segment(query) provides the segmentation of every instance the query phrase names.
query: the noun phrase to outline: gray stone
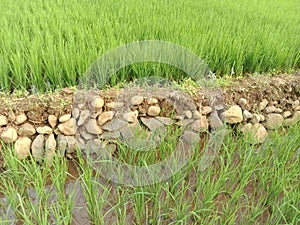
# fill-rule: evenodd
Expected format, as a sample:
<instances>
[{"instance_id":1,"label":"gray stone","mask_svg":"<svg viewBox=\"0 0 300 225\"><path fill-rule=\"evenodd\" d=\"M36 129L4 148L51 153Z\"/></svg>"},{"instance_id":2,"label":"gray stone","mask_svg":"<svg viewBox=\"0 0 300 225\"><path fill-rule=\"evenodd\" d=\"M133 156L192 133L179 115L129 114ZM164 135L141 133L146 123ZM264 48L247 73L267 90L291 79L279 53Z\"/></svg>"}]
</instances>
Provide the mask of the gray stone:
<instances>
[{"instance_id":1,"label":"gray stone","mask_svg":"<svg viewBox=\"0 0 300 225\"><path fill-rule=\"evenodd\" d=\"M202 132L207 131L209 126L206 116L202 116L201 119L195 120L191 125L191 130L197 131L198 132Z\"/></svg>"},{"instance_id":2,"label":"gray stone","mask_svg":"<svg viewBox=\"0 0 300 225\"><path fill-rule=\"evenodd\" d=\"M66 136L62 135L58 135L57 139L58 149L60 152L60 156L64 157L65 156L65 152L68 146L67 139L66 141Z\"/></svg>"},{"instance_id":3,"label":"gray stone","mask_svg":"<svg viewBox=\"0 0 300 225\"><path fill-rule=\"evenodd\" d=\"M76 119L78 119L79 115L80 115L80 111L79 108L74 108L72 112L73 117Z\"/></svg>"},{"instance_id":4,"label":"gray stone","mask_svg":"<svg viewBox=\"0 0 300 225\"><path fill-rule=\"evenodd\" d=\"M116 131L123 127L124 126L128 124L127 122L118 118L114 118L114 119L108 122L102 126L102 129L108 131Z\"/></svg>"},{"instance_id":5,"label":"gray stone","mask_svg":"<svg viewBox=\"0 0 300 225\"><path fill-rule=\"evenodd\" d=\"M24 123L27 119L27 115L26 117L25 113L23 113L17 116L16 117L15 121L13 122L17 125Z\"/></svg>"},{"instance_id":6,"label":"gray stone","mask_svg":"<svg viewBox=\"0 0 300 225\"><path fill-rule=\"evenodd\" d=\"M19 137L14 144L14 150L16 154L17 158L21 160L27 158L30 154L31 143L32 143L31 139L27 137Z\"/></svg>"},{"instance_id":7,"label":"gray stone","mask_svg":"<svg viewBox=\"0 0 300 225\"><path fill-rule=\"evenodd\" d=\"M103 111L103 108L99 108L101 109L92 109L91 112L90 118L96 119Z\"/></svg>"},{"instance_id":8,"label":"gray stone","mask_svg":"<svg viewBox=\"0 0 300 225\"><path fill-rule=\"evenodd\" d=\"M63 133L63 134L68 136L75 135L75 134L77 130L76 121L74 118L72 118L67 121L58 125L58 127L59 131Z\"/></svg>"},{"instance_id":9,"label":"gray stone","mask_svg":"<svg viewBox=\"0 0 300 225\"><path fill-rule=\"evenodd\" d=\"M130 122L128 123L132 123L138 120L137 119L139 113L136 109L135 111L132 111L123 113L123 115L122 115L125 121Z\"/></svg>"},{"instance_id":10,"label":"gray stone","mask_svg":"<svg viewBox=\"0 0 300 225\"><path fill-rule=\"evenodd\" d=\"M263 99L262 102L259 103L259 110L261 111L265 109L268 104L269 103L267 99Z\"/></svg>"},{"instance_id":11,"label":"gray stone","mask_svg":"<svg viewBox=\"0 0 300 225\"><path fill-rule=\"evenodd\" d=\"M80 133L81 137L85 140L89 140L95 137L94 136L94 135L91 134L83 130L81 130Z\"/></svg>"},{"instance_id":12,"label":"gray stone","mask_svg":"<svg viewBox=\"0 0 300 225\"><path fill-rule=\"evenodd\" d=\"M62 123L67 121L71 118L71 114L65 114L59 117L59 122Z\"/></svg>"},{"instance_id":13,"label":"gray stone","mask_svg":"<svg viewBox=\"0 0 300 225\"><path fill-rule=\"evenodd\" d=\"M283 111L281 109L277 108L274 106L269 106L265 108L264 111L264 112L268 114L271 113L280 113Z\"/></svg>"},{"instance_id":14,"label":"gray stone","mask_svg":"<svg viewBox=\"0 0 300 225\"><path fill-rule=\"evenodd\" d=\"M49 115L48 117L48 121L51 127L54 128L57 124L57 120L58 120L56 116L54 115Z\"/></svg>"},{"instance_id":15,"label":"gray stone","mask_svg":"<svg viewBox=\"0 0 300 225\"><path fill-rule=\"evenodd\" d=\"M33 140L31 148L32 152L32 155L34 159L38 162L42 162L43 160L45 149L45 144L44 135L42 134L38 134L34 140Z\"/></svg>"},{"instance_id":16,"label":"gray stone","mask_svg":"<svg viewBox=\"0 0 300 225\"><path fill-rule=\"evenodd\" d=\"M249 123L245 125L241 130L249 139L249 140L255 144L261 143L265 142L265 141L268 136L267 130L265 128L262 124L258 123L254 124Z\"/></svg>"},{"instance_id":17,"label":"gray stone","mask_svg":"<svg viewBox=\"0 0 300 225\"><path fill-rule=\"evenodd\" d=\"M145 126L149 128L152 131L163 126L164 126L164 124L160 122L160 121L155 118L150 118L142 117L141 120Z\"/></svg>"},{"instance_id":18,"label":"gray stone","mask_svg":"<svg viewBox=\"0 0 300 225\"><path fill-rule=\"evenodd\" d=\"M25 123L21 125L18 130L18 135L23 136L30 136L35 134L36 132L36 131L33 125L29 123Z\"/></svg>"},{"instance_id":19,"label":"gray stone","mask_svg":"<svg viewBox=\"0 0 300 225\"><path fill-rule=\"evenodd\" d=\"M79 109L82 109L86 107L86 103L82 103L77 105Z\"/></svg>"},{"instance_id":20,"label":"gray stone","mask_svg":"<svg viewBox=\"0 0 300 225\"><path fill-rule=\"evenodd\" d=\"M119 129L120 133L120 135L124 138L134 137L138 135L136 134L139 134L142 129L139 123L140 122L136 122L136 123L125 126L123 126L123 127Z\"/></svg>"},{"instance_id":21,"label":"gray stone","mask_svg":"<svg viewBox=\"0 0 300 225\"><path fill-rule=\"evenodd\" d=\"M195 110L193 113L193 119L196 119L194 120L199 119L200 119L202 115L199 111Z\"/></svg>"},{"instance_id":22,"label":"gray stone","mask_svg":"<svg viewBox=\"0 0 300 225\"><path fill-rule=\"evenodd\" d=\"M239 106L231 106L230 108L221 114L222 119L227 123L231 124L235 124L240 122L243 121L243 117L242 110Z\"/></svg>"},{"instance_id":23,"label":"gray stone","mask_svg":"<svg viewBox=\"0 0 300 225\"><path fill-rule=\"evenodd\" d=\"M86 129L88 133L98 135L102 133L102 129L101 128L98 124L96 120L97 119L90 119L85 126Z\"/></svg>"},{"instance_id":24,"label":"gray stone","mask_svg":"<svg viewBox=\"0 0 300 225\"><path fill-rule=\"evenodd\" d=\"M238 102L239 105L243 108L248 104L247 100L244 98L240 98Z\"/></svg>"},{"instance_id":25,"label":"gray stone","mask_svg":"<svg viewBox=\"0 0 300 225\"><path fill-rule=\"evenodd\" d=\"M114 131L108 132L110 131L105 131L101 134L100 138L103 139L116 139L120 137L120 131Z\"/></svg>"},{"instance_id":26,"label":"gray stone","mask_svg":"<svg viewBox=\"0 0 300 225\"><path fill-rule=\"evenodd\" d=\"M280 114L272 113L271 113L266 116L265 128L266 127L268 129L275 129L279 127L283 124L284 119Z\"/></svg>"},{"instance_id":27,"label":"gray stone","mask_svg":"<svg viewBox=\"0 0 300 225\"><path fill-rule=\"evenodd\" d=\"M97 120L99 125L101 126L107 122L111 120L112 120L113 116L114 116L114 112L112 111L106 111L99 115Z\"/></svg>"},{"instance_id":28,"label":"gray stone","mask_svg":"<svg viewBox=\"0 0 300 225\"><path fill-rule=\"evenodd\" d=\"M51 127L47 126L42 126L40 127L39 127L36 129L37 133L42 134L51 134L53 131Z\"/></svg>"},{"instance_id":29,"label":"gray stone","mask_svg":"<svg viewBox=\"0 0 300 225\"><path fill-rule=\"evenodd\" d=\"M250 119L254 116L247 110L244 110L243 113L243 117L246 119Z\"/></svg>"},{"instance_id":30,"label":"gray stone","mask_svg":"<svg viewBox=\"0 0 300 225\"><path fill-rule=\"evenodd\" d=\"M66 153L69 154L73 153L77 150L76 149L79 145L78 146L78 141L72 136L65 136L65 139L67 143Z\"/></svg>"},{"instance_id":31,"label":"gray stone","mask_svg":"<svg viewBox=\"0 0 300 225\"><path fill-rule=\"evenodd\" d=\"M18 137L16 129L12 127L11 127L7 129L1 134L1 140L2 138L3 142L7 144L12 143L16 141Z\"/></svg>"},{"instance_id":32,"label":"gray stone","mask_svg":"<svg viewBox=\"0 0 300 225\"><path fill-rule=\"evenodd\" d=\"M144 98L143 96L133 96L131 99L131 104L135 106L138 105L139 105L143 102Z\"/></svg>"},{"instance_id":33,"label":"gray stone","mask_svg":"<svg viewBox=\"0 0 300 225\"><path fill-rule=\"evenodd\" d=\"M0 127L3 126L7 125L8 121L6 116L2 115L0 115Z\"/></svg>"},{"instance_id":34,"label":"gray stone","mask_svg":"<svg viewBox=\"0 0 300 225\"><path fill-rule=\"evenodd\" d=\"M189 130L185 130L182 136L182 139L186 142L194 144L197 144L198 143L200 139L199 134Z\"/></svg>"},{"instance_id":35,"label":"gray stone","mask_svg":"<svg viewBox=\"0 0 300 225\"><path fill-rule=\"evenodd\" d=\"M252 119L249 121L253 124L259 123L261 119L260 115L256 114L253 114Z\"/></svg>"},{"instance_id":36,"label":"gray stone","mask_svg":"<svg viewBox=\"0 0 300 225\"><path fill-rule=\"evenodd\" d=\"M184 112L185 117L188 119L192 119L193 117L193 115L191 111L189 110L188 110Z\"/></svg>"},{"instance_id":37,"label":"gray stone","mask_svg":"<svg viewBox=\"0 0 300 225\"><path fill-rule=\"evenodd\" d=\"M55 138L54 139L54 135L53 133L49 135L45 142L45 158L47 162L48 166L51 166L53 162L54 157L57 144Z\"/></svg>"},{"instance_id":38,"label":"gray stone","mask_svg":"<svg viewBox=\"0 0 300 225\"><path fill-rule=\"evenodd\" d=\"M85 121L89 118L90 114L89 110L86 109L86 110L81 111L80 114L79 121L78 119L77 125L80 126L84 123L85 123Z\"/></svg>"},{"instance_id":39,"label":"gray stone","mask_svg":"<svg viewBox=\"0 0 300 225\"><path fill-rule=\"evenodd\" d=\"M165 125L168 126L174 124L174 120L168 117L162 117L159 116L155 117L155 118Z\"/></svg>"},{"instance_id":40,"label":"gray stone","mask_svg":"<svg viewBox=\"0 0 300 225\"><path fill-rule=\"evenodd\" d=\"M211 128L215 129L219 128L223 126L223 122L222 121L219 117L217 111L214 111L210 114L209 119L209 124Z\"/></svg>"},{"instance_id":41,"label":"gray stone","mask_svg":"<svg viewBox=\"0 0 300 225\"><path fill-rule=\"evenodd\" d=\"M147 114L150 116L158 116L161 110L159 106L150 106L147 111Z\"/></svg>"},{"instance_id":42,"label":"gray stone","mask_svg":"<svg viewBox=\"0 0 300 225\"><path fill-rule=\"evenodd\" d=\"M295 111L292 117L290 118L286 118L283 123L283 126L291 126L295 124L300 121L300 111Z\"/></svg>"},{"instance_id":43,"label":"gray stone","mask_svg":"<svg viewBox=\"0 0 300 225\"><path fill-rule=\"evenodd\" d=\"M216 112L221 112L226 111L224 109L224 105L220 104L217 105L216 106L215 104L214 109L218 111Z\"/></svg>"}]
</instances>

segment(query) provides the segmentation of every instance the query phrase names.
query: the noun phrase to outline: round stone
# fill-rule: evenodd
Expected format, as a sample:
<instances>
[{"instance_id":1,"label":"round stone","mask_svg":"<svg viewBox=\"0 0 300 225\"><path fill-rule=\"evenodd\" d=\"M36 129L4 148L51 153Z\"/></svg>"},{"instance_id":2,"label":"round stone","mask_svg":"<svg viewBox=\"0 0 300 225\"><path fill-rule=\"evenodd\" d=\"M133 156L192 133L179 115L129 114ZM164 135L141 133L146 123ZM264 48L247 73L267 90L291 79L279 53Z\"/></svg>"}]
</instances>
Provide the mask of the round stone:
<instances>
[{"instance_id":1,"label":"round stone","mask_svg":"<svg viewBox=\"0 0 300 225\"><path fill-rule=\"evenodd\" d=\"M113 116L114 116L114 112L112 111L106 111L99 115L97 120L99 125L101 126L105 124L107 122L111 120L112 120Z\"/></svg>"},{"instance_id":2,"label":"round stone","mask_svg":"<svg viewBox=\"0 0 300 225\"><path fill-rule=\"evenodd\" d=\"M120 108L124 106L124 103L122 102L109 102L111 103L106 103L106 105L105 106L109 109L116 109Z\"/></svg>"},{"instance_id":3,"label":"round stone","mask_svg":"<svg viewBox=\"0 0 300 225\"><path fill-rule=\"evenodd\" d=\"M71 114L65 114L59 117L59 122L62 123L67 121L71 118Z\"/></svg>"},{"instance_id":4,"label":"round stone","mask_svg":"<svg viewBox=\"0 0 300 225\"><path fill-rule=\"evenodd\" d=\"M57 117L54 115L49 115L48 117L48 121L51 127L54 128L57 124Z\"/></svg>"},{"instance_id":5,"label":"round stone","mask_svg":"<svg viewBox=\"0 0 300 225\"><path fill-rule=\"evenodd\" d=\"M259 104L259 110L261 111L265 109L268 104L269 103L267 99L263 99Z\"/></svg>"},{"instance_id":6,"label":"round stone","mask_svg":"<svg viewBox=\"0 0 300 225\"><path fill-rule=\"evenodd\" d=\"M123 113L122 117L123 115L124 120L130 123L132 123L136 121L137 121L138 113L138 111L137 110L129 112Z\"/></svg>"},{"instance_id":7,"label":"round stone","mask_svg":"<svg viewBox=\"0 0 300 225\"><path fill-rule=\"evenodd\" d=\"M196 120L192 123L191 128L193 130L199 132L203 132L207 130L209 125L206 116L202 116L201 119Z\"/></svg>"},{"instance_id":8,"label":"round stone","mask_svg":"<svg viewBox=\"0 0 300 225\"><path fill-rule=\"evenodd\" d=\"M226 122L230 124L233 124L241 122L243 119L242 109L238 106L231 106L230 108L221 114L223 120Z\"/></svg>"},{"instance_id":9,"label":"round stone","mask_svg":"<svg viewBox=\"0 0 300 225\"><path fill-rule=\"evenodd\" d=\"M39 127L36 129L37 133L42 134L51 134L53 131L51 127L47 126L42 126L40 127Z\"/></svg>"},{"instance_id":10,"label":"round stone","mask_svg":"<svg viewBox=\"0 0 300 225\"><path fill-rule=\"evenodd\" d=\"M25 123L21 125L18 130L18 134L21 136L30 136L35 134L36 132L36 131L33 125L29 123Z\"/></svg>"},{"instance_id":11,"label":"round stone","mask_svg":"<svg viewBox=\"0 0 300 225\"><path fill-rule=\"evenodd\" d=\"M6 142L7 144L12 143L16 141L18 137L16 129L12 127L9 128L1 134L1 138L5 144Z\"/></svg>"},{"instance_id":12,"label":"round stone","mask_svg":"<svg viewBox=\"0 0 300 225\"><path fill-rule=\"evenodd\" d=\"M282 115L274 113L271 113L266 116L265 128L266 127L268 129L275 129L279 127L283 124L284 118L283 119Z\"/></svg>"},{"instance_id":13,"label":"round stone","mask_svg":"<svg viewBox=\"0 0 300 225\"><path fill-rule=\"evenodd\" d=\"M159 106L150 106L147 111L147 114L150 116L155 116L159 115L159 114L161 110Z\"/></svg>"},{"instance_id":14,"label":"round stone","mask_svg":"<svg viewBox=\"0 0 300 225\"><path fill-rule=\"evenodd\" d=\"M102 133L102 129L101 128L97 123L96 119L90 119L85 126L86 129L88 133L92 134L96 134L97 135Z\"/></svg>"},{"instance_id":15,"label":"round stone","mask_svg":"<svg viewBox=\"0 0 300 225\"><path fill-rule=\"evenodd\" d=\"M193 119L198 120L196 119L200 119L202 115L201 114L199 111L195 110L193 113Z\"/></svg>"},{"instance_id":16,"label":"round stone","mask_svg":"<svg viewBox=\"0 0 300 225\"><path fill-rule=\"evenodd\" d=\"M139 105L143 102L144 98L143 96L133 96L131 99L131 104L135 106L138 105Z\"/></svg>"},{"instance_id":17,"label":"round stone","mask_svg":"<svg viewBox=\"0 0 300 225\"><path fill-rule=\"evenodd\" d=\"M102 98L98 97L99 98L95 98L91 103L91 106L94 108L102 108L104 105L104 100Z\"/></svg>"},{"instance_id":18,"label":"round stone","mask_svg":"<svg viewBox=\"0 0 300 225\"><path fill-rule=\"evenodd\" d=\"M158 103L158 99L154 98L151 98L147 99L147 104L150 105L157 104Z\"/></svg>"},{"instance_id":19,"label":"round stone","mask_svg":"<svg viewBox=\"0 0 300 225\"><path fill-rule=\"evenodd\" d=\"M16 117L15 121L13 122L17 125L24 123L27 119L27 115L26 117L25 113L23 113L17 116Z\"/></svg>"},{"instance_id":20,"label":"round stone","mask_svg":"<svg viewBox=\"0 0 300 225\"><path fill-rule=\"evenodd\" d=\"M26 137L19 137L14 144L14 150L16 154L17 158L21 160L27 158L30 154L30 150L31 144L32 142L30 138Z\"/></svg>"},{"instance_id":21,"label":"round stone","mask_svg":"<svg viewBox=\"0 0 300 225\"><path fill-rule=\"evenodd\" d=\"M212 112L212 108L209 106L206 106L202 107L201 111L202 115L206 115Z\"/></svg>"},{"instance_id":22,"label":"round stone","mask_svg":"<svg viewBox=\"0 0 300 225\"><path fill-rule=\"evenodd\" d=\"M243 113L243 117L246 119L250 119L254 116L247 110L244 110Z\"/></svg>"},{"instance_id":23,"label":"round stone","mask_svg":"<svg viewBox=\"0 0 300 225\"><path fill-rule=\"evenodd\" d=\"M283 117L286 118L290 117L292 114L290 111L286 111L284 112L283 113Z\"/></svg>"},{"instance_id":24,"label":"round stone","mask_svg":"<svg viewBox=\"0 0 300 225\"><path fill-rule=\"evenodd\" d=\"M193 113L189 110L188 110L184 112L184 114L187 119L191 119L193 117Z\"/></svg>"},{"instance_id":25,"label":"round stone","mask_svg":"<svg viewBox=\"0 0 300 225\"><path fill-rule=\"evenodd\" d=\"M68 136L76 135L75 134L77 130L76 123L76 122L74 118L72 118L67 121L58 125L58 128L60 132Z\"/></svg>"},{"instance_id":26,"label":"round stone","mask_svg":"<svg viewBox=\"0 0 300 225\"><path fill-rule=\"evenodd\" d=\"M245 98L240 98L238 102L238 103L241 107L245 107L246 106L248 102L247 101Z\"/></svg>"}]
</instances>

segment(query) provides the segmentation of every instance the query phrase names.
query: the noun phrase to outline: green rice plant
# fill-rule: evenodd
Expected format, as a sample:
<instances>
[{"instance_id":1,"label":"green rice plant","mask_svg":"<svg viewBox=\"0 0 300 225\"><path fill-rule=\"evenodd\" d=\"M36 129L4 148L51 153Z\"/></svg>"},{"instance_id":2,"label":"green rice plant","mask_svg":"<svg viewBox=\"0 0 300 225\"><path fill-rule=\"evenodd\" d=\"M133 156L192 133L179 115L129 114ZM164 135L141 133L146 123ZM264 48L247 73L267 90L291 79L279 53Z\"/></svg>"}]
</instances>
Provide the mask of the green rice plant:
<instances>
[{"instance_id":1,"label":"green rice plant","mask_svg":"<svg viewBox=\"0 0 300 225\"><path fill-rule=\"evenodd\" d=\"M185 1L181 0L174 2L153 0L149 1L141 0L136 1L128 0L113 3L107 0L96 2L87 0L49 3L40 0L32 2L27 0L10 2L6 0L1 0L0 5L2 12L0 16L0 89L28 89L33 85L39 90L44 91L66 86L74 86L87 70L90 64L106 52L126 43L142 40L160 40L173 42L192 51L207 62L210 69L218 75L232 75L237 76L247 73L291 72L300 66L299 40L300 20L298 14L299 9L297 0L253 1L219 1L215 0ZM138 77L146 76L149 71L148 65L142 63L121 71L119 75L122 79L135 73ZM153 70L176 79L180 78L182 74L165 65L154 66Z\"/></svg>"},{"instance_id":2,"label":"green rice plant","mask_svg":"<svg viewBox=\"0 0 300 225\"><path fill-rule=\"evenodd\" d=\"M200 161L203 154L202 148L198 147L194 155L184 167L167 180L146 186L128 186L114 183L105 179L100 171L93 170L81 155L81 150L77 150L79 178L75 178L68 174L66 160L55 156L52 167L38 165L33 159L19 160L15 157L12 145L1 149L5 167L0 174L0 204L4 194L15 214L19 222L29 224L48 224L51 219L58 224L71 224L74 215L72 210L75 206L75 190L66 193L64 187L70 177L80 184L85 201L84 208L87 212L91 222L97 224L143 224L147 223L158 224L293 224L299 223L299 201L300 197L299 178L299 164L300 144L299 124L295 124L283 135L281 129L273 131L266 142L260 146L251 144L245 137L230 133L226 137L213 163L204 171L200 171ZM167 139L160 147L164 158L174 150L175 141L172 137ZM136 163L136 155L121 150L119 159L123 159L132 164ZM154 157L145 155L137 157L146 165L155 162ZM4 220L0 223L5 224Z\"/></svg>"}]
</instances>

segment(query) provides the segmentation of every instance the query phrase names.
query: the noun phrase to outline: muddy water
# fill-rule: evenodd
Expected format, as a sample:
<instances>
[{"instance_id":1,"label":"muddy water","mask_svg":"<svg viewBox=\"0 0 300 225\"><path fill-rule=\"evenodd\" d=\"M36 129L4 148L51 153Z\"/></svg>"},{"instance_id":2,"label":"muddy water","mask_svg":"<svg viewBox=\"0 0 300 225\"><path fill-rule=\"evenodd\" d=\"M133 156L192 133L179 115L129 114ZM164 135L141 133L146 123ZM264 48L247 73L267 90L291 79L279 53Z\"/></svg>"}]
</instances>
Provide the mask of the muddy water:
<instances>
[{"instance_id":1,"label":"muddy water","mask_svg":"<svg viewBox=\"0 0 300 225\"><path fill-rule=\"evenodd\" d=\"M78 181L68 181L65 186L65 190L66 196L73 195L73 204L74 202L72 213L72 224L81 225L90 224L90 219L88 213L85 198L81 186L80 182ZM1 223L8 224L17 224L18 221L13 209L9 205L7 197L3 196L5 197L0 198L0 219ZM45 188L48 194L49 194L49 198L48 203L49 207L54 204L58 201L57 196L57 192L52 185L47 185ZM34 206L38 207L39 199L34 188L29 188L27 191L29 197ZM52 212L49 219L49 224L57 224L56 218ZM17 194L15 198L18 198Z\"/></svg>"}]
</instances>

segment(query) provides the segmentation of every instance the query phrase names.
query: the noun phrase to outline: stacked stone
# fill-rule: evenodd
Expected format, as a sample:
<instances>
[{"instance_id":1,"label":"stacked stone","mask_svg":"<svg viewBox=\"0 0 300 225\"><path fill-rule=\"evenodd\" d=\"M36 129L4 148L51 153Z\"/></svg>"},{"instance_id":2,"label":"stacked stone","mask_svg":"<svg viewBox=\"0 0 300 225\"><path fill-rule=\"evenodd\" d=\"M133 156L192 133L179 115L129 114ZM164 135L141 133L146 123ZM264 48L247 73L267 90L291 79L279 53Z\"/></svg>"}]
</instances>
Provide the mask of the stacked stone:
<instances>
[{"instance_id":1,"label":"stacked stone","mask_svg":"<svg viewBox=\"0 0 300 225\"><path fill-rule=\"evenodd\" d=\"M150 133L159 128L171 125L185 127L189 130L196 133L206 132L212 129L222 126L223 122L230 124L237 125L237 129L252 138L253 143L262 143L266 140L269 130L273 130L279 127L292 125L300 121L300 99L286 100L285 104L289 106L292 110L288 111L283 111L281 106L282 102L271 102L264 98L257 106L250 106L247 99L242 98L234 105L229 106L226 110L221 106L211 107L207 104L196 104L190 108L182 110L175 107L176 114L173 117L163 116L162 102L170 99L135 95L130 98L130 102L114 101L109 102L103 98L96 92L81 99L79 97L74 103L74 107L72 113L65 114L58 116L52 114L48 116L47 123L43 125L37 125L28 120L26 112L15 116L8 116L0 115L0 138L5 144L12 145L16 154L19 159L25 159L31 155L38 163L47 162L51 165L55 154L63 156L71 157L77 147L83 149L91 143L101 148L108 147L113 151L116 149L116 145L109 140L114 140L120 137L130 137L133 131L140 131L144 125ZM126 105L129 105L128 110L121 113L118 109L122 108Z\"/></svg>"}]
</instances>

